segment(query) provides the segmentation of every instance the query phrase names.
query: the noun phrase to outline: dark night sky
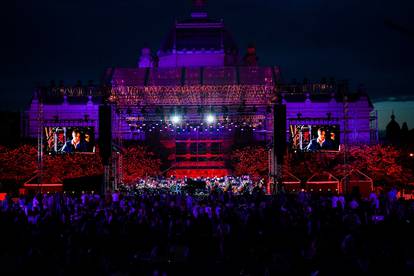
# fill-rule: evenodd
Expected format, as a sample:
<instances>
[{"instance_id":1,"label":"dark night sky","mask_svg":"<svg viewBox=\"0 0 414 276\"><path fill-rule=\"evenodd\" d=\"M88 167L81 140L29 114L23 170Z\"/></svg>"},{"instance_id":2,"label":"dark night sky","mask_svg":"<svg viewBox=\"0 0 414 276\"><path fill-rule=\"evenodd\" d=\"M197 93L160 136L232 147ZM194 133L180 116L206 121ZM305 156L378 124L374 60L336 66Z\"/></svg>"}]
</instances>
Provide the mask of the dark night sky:
<instances>
[{"instance_id":1,"label":"dark night sky","mask_svg":"<svg viewBox=\"0 0 414 276\"><path fill-rule=\"evenodd\" d=\"M291 0L287 1L267 0L210 0L208 6L209 15L216 18L222 18L238 43L242 54L250 41L256 44L261 65L280 65L284 79L288 81L294 78L301 80L305 77L314 80L332 76L338 79L349 79L354 86L363 83L372 99L377 102L389 102L414 99L414 93L411 82L414 76L414 0L355 0L341 1L319 0ZM70 0L16 0L3 3L0 13L2 27L0 90L3 96L0 106L0 110L23 110L28 103L35 83L64 80L66 84L73 84L79 79L86 83L90 78L97 81L105 69L112 66L135 67L142 46L146 44L156 51L176 17L184 17L190 14L190 0L150 0L90 1ZM394 106L398 117L398 103ZM414 117L412 110L409 116ZM414 127L414 121L409 128Z\"/></svg>"}]
</instances>

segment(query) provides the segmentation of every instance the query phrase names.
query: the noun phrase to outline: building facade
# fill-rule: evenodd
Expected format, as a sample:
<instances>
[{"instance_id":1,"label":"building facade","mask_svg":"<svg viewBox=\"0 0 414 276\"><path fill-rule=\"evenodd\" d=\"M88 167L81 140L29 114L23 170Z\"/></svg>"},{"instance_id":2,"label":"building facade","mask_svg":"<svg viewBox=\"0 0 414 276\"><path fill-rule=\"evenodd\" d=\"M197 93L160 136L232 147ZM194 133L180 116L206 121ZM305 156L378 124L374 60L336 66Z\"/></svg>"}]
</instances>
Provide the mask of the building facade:
<instances>
[{"instance_id":1,"label":"building facade","mask_svg":"<svg viewBox=\"0 0 414 276\"><path fill-rule=\"evenodd\" d=\"M315 83L283 84L278 66L258 67L254 46L249 47L245 56L239 59L239 50L230 33L226 29L223 20L215 20L208 17L205 7L205 1L194 1L190 18L177 20L156 54L152 54L150 49L144 48L139 59L137 68L108 68L102 85L73 86L53 85L39 88L35 92L29 109L25 115L26 121L24 133L29 137L41 139L44 127L87 127L95 129L95 138L99 139L99 106L104 103L112 106L112 134L114 142L120 146L127 141L141 141L159 147L169 172L178 176L223 175L231 173L228 169L229 154L236 146L260 143L264 145L271 145L273 130L273 103L278 102L286 105L286 141L296 149L304 149L303 130L315 126L333 126L341 144L365 144L377 141L376 120L369 97L362 91L351 93L344 84L332 80Z\"/></svg>"}]
</instances>

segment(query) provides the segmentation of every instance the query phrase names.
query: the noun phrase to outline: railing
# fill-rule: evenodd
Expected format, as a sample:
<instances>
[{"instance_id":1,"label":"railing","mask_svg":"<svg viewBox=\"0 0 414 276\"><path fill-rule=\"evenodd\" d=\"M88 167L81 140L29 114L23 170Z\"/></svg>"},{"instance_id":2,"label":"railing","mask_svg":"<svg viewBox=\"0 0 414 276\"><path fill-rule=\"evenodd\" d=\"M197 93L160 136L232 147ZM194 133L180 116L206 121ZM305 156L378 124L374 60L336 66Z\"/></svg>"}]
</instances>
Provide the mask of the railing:
<instances>
[{"instance_id":1,"label":"railing","mask_svg":"<svg viewBox=\"0 0 414 276\"><path fill-rule=\"evenodd\" d=\"M70 98L95 97L101 97L106 95L106 91L110 91L104 87L100 86L58 86L60 87L54 86L47 86L45 87L38 87L35 92L37 96L43 99L52 98L62 98L66 96Z\"/></svg>"},{"instance_id":2,"label":"railing","mask_svg":"<svg viewBox=\"0 0 414 276\"><path fill-rule=\"evenodd\" d=\"M279 90L281 93L288 94L299 94L312 93L316 93L320 94L336 92L338 90L337 89L336 85L332 84L310 83L312 84L283 84L279 86Z\"/></svg>"}]
</instances>

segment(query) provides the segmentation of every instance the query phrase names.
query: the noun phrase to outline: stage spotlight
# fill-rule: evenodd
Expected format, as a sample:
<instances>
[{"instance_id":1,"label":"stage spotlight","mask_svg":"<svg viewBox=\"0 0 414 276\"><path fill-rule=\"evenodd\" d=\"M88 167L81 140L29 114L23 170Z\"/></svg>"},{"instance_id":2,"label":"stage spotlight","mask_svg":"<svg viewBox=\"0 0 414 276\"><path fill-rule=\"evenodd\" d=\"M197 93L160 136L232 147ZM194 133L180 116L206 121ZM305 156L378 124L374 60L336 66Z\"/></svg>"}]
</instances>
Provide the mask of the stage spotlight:
<instances>
[{"instance_id":1,"label":"stage spotlight","mask_svg":"<svg viewBox=\"0 0 414 276\"><path fill-rule=\"evenodd\" d=\"M215 116L211 114L208 114L206 117L206 122L209 124L211 124L215 122Z\"/></svg>"},{"instance_id":2,"label":"stage spotlight","mask_svg":"<svg viewBox=\"0 0 414 276\"><path fill-rule=\"evenodd\" d=\"M177 124L181 122L181 116L177 115L173 115L171 118L171 120L173 124Z\"/></svg>"}]
</instances>

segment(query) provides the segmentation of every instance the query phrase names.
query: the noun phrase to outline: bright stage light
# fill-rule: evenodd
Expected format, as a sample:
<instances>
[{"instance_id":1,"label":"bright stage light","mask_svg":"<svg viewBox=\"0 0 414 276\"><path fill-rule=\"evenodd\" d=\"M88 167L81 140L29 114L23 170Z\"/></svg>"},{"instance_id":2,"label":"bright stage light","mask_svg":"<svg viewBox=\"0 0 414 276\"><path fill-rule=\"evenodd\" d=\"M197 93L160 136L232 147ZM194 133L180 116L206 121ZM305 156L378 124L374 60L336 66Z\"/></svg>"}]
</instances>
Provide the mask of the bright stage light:
<instances>
[{"instance_id":1,"label":"bright stage light","mask_svg":"<svg viewBox=\"0 0 414 276\"><path fill-rule=\"evenodd\" d=\"M211 114L208 114L206 117L206 122L209 124L211 124L215 122L215 116Z\"/></svg>"},{"instance_id":2,"label":"bright stage light","mask_svg":"<svg viewBox=\"0 0 414 276\"><path fill-rule=\"evenodd\" d=\"M173 115L171 118L171 120L173 124L177 124L181 122L181 117L178 115Z\"/></svg>"}]
</instances>

